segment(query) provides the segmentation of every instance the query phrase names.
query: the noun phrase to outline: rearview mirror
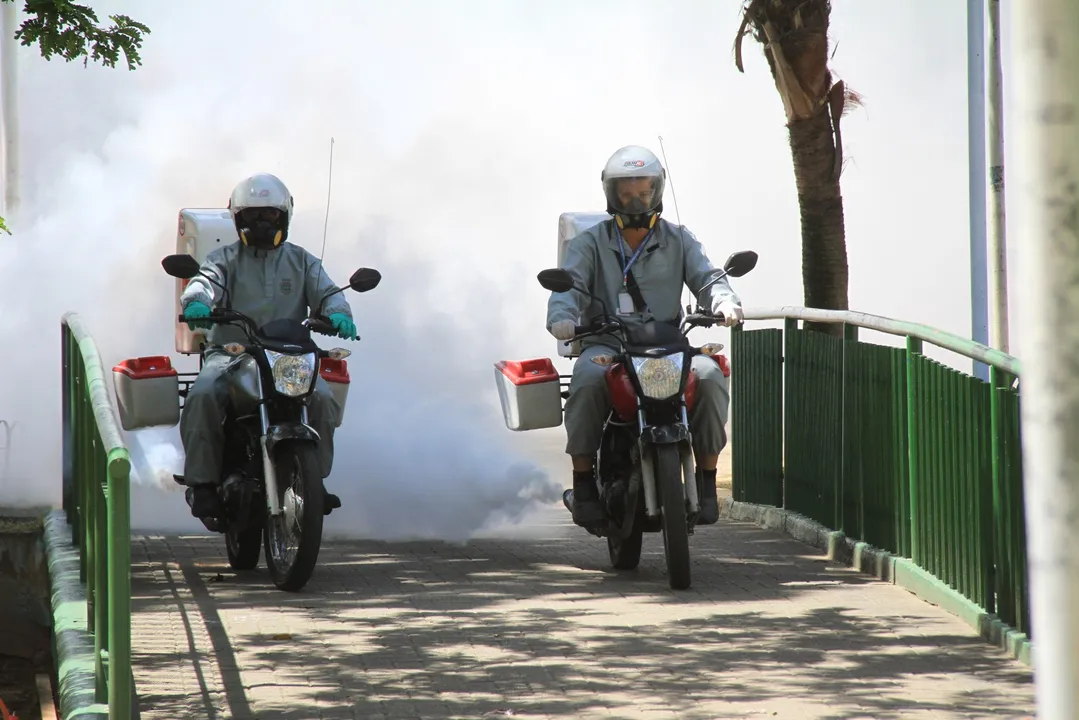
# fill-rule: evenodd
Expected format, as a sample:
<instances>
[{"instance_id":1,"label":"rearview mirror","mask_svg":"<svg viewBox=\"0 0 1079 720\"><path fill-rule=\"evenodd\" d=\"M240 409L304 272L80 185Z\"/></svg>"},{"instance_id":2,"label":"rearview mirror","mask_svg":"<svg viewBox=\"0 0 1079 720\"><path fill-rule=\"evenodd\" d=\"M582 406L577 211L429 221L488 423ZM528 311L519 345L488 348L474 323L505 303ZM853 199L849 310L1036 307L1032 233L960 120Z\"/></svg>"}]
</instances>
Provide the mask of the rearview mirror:
<instances>
[{"instance_id":1,"label":"rearview mirror","mask_svg":"<svg viewBox=\"0 0 1079 720\"><path fill-rule=\"evenodd\" d=\"M552 292L560 293L570 291L574 289L574 281L572 275L566 270L554 268L556 269L546 269L540 272L537 277L542 287Z\"/></svg>"},{"instance_id":2,"label":"rearview mirror","mask_svg":"<svg viewBox=\"0 0 1079 720\"><path fill-rule=\"evenodd\" d=\"M349 278L349 287L355 291L361 293L369 291L378 286L381 280L381 276L380 272L374 269L366 268L360 268Z\"/></svg>"},{"instance_id":3,"label":"rearview mirror","mask_svg":"<svg viewBox=\"0 0 1079 720\"><path fill-rule=\"evenodd\" d=\"M757 253L753 251L739 251L731 255L725 263L724 268L729 276L734 277L740 277L745 275L754 269L758 259Z\"/></svg>"},{"instance_id":4,"label":"rearview mirror","mask_svg":"<svg viewBox=\"0 0 1079 720\"><path fill-rule=\"evenodd\" d=\"M200 265L191 255L185 254L175 254L164 257L161 264L167 274L175 278L182 279L190 279L194 277L199 273Z\"/></svg>"}]
</instances>

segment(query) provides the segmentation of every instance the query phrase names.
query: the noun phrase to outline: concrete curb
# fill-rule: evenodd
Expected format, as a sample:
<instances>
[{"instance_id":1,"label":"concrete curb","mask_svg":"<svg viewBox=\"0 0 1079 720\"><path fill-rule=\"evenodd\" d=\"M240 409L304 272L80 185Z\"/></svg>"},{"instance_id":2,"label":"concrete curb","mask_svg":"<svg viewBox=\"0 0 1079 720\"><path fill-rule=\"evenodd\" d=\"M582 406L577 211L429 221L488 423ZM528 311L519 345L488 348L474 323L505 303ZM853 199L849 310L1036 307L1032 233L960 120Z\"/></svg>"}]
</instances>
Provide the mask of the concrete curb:
<instances>
[{"instance_id":1,"label":"concrete curb","mask_svg":"<svg viewBox=\"0 0 1079 720\"><path fill-rule=\"evenodd\" d=\"M739 502L727 497L720 500L720 515L731 520L752 522L760 526L780 532L827 553L829 559L903 588L927 602L938 606L961 619L984 639L1026 665L1032 666L1031 641L1026 635L1012 628L906 558L896 557L885 551L847 537L840 531L833 531L810 519L785 509Z\"/></svg>"},{"instance_id":2,"label":"concrete curb","mask_svg":"<svg viewBox=\"0 0 1079 720\"><path fill-rule=\"evenodd\" d=\"M44 540L49 572L53 626L54 658L58 679L57 691L61 716L65 718L84 718L88 720L107 720L108 706L95 701L95 675L94 640L87 630L87 613L86 588L80 581L79 549L71 543L71 529L62 510L55 510L46 515L44 525Z\"/></svg>"}]
</instances>

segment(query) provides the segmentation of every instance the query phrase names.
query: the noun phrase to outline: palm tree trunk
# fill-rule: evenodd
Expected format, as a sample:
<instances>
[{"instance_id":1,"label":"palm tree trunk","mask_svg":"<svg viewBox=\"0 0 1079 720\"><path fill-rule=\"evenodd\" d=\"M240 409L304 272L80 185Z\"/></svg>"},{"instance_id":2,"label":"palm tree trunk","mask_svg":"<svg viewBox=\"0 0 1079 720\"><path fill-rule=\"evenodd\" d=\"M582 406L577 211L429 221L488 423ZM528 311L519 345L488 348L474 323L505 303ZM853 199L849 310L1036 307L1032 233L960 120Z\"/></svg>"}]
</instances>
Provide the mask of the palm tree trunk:
<instances>
[{"instance_id":1,"label":"palm tree trunk","mask_svg":"<svg viewBox=\"0 0 1079 720\"><path fill-rule=\"evenodd\" d=\"M824 105L810 118L789 124L789 134L800 212L802 243L802 270L805 307L839 310L848 310L848 271L843 206L836 166L836 148L833 141L833 127L828 106ZM835 334L841 333L841 326L806 323L807 328Z\"/></svg>"},{"instance_id":2,"label":"palm tree trunk","mask_svg":"<svg viewBox=\"0 0 1079 720\"><path fill-rule=\"evenodd\" d=\"M848 310L848 270L843 209L839 180L842 167L842 141L839 121L845 109L859 103L858 95L847 90L842 80L834 84L828 65L828 31L831 6L829 0L747 0L735 45L735 65L742 72L741 39L751 33L762 46L786 114L800 210L802 241L802 266L804 302L807 307L834 310ZM836 335L843 333L841 325L805 323L806 328Z\"/></svg>"}]
</instances>

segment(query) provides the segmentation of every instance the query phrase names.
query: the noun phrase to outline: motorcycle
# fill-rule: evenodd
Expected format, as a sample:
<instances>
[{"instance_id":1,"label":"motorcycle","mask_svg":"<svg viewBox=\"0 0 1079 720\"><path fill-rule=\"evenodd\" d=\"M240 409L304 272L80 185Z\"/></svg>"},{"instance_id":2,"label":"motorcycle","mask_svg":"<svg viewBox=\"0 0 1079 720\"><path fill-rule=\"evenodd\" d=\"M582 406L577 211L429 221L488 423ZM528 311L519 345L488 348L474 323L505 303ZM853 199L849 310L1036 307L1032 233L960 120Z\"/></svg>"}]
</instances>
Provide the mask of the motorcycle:
<instances>
[{"instance_id":1,"label":"motorcycle","mask_svg":"<svg viewBox=\"0 0 1079 720\"><path fill-rule=\"evenodd\" d=\"M309 425L307 404L324 359L342 360L352 353L340 347L326 351L317 346L310 333L336 334L334 327L320 314L327 298L348 288L361 293L375 289L382 278L377 270L362 267L352 275L347 286L334 289L322 298L314 315L302 321L278 319L259 327L249 317L228 307L227 289L200 271L199 263L189 254L165 256L161 264L168 275L187 280L199 275L225 291L226 308L213 308L206 322L233 325L243 330L249 342L226 344L222 350L237 359L229 371L231 405L224 423L223 481L217 486L225 515L202 520L209 530L224 534L229 563L235 570L255 569L264 545L267 565L276 588L294 592L305 586L314 570L320 548L324 514L324 492L317 452L319 434ZM189 506L192 500L193 489L188 487L185 494ZM177 483L184 485L183 476L173 476ZM187 396L187 388L182 388L181 397Z\"/></svg>"},{"instance_id":2,"label":"motorcycle","mask_svg":"<svg viewBox=\"0 0 1079 720\"><path fill-rule=\"evenodd\" d=\"M586 528L591 534L607 539L610 560L615 569L635 569L639 564L644 533L662 532L670 588L685 589L691 585L689 542L700 508L687 410L694 406L697 378L690 365L696 355L716 356L723 347L715 343L693 348L687 339L688 331L695 327L710 327L723 319L700 309L686 314L681 326L655 321L631 328L608 311L602 300L575 282L573 276L563 269L546 269L537 275L541 286L552 292L578 291L599 301L605 313L588 325L575 327L575 335L566 345L590 336L606 336L621 348L616 354L594 356L591 361L607 367L605 375L613 408L605 422L600 448L596 457L596 477L607 523L599 528ZM701 292L725 276L740 277L754 269L758 255L750 250L731 254L720 273L702 288ZM564 492L563 503L572 514L572 489Z\"/></svg>"}]
</instances>

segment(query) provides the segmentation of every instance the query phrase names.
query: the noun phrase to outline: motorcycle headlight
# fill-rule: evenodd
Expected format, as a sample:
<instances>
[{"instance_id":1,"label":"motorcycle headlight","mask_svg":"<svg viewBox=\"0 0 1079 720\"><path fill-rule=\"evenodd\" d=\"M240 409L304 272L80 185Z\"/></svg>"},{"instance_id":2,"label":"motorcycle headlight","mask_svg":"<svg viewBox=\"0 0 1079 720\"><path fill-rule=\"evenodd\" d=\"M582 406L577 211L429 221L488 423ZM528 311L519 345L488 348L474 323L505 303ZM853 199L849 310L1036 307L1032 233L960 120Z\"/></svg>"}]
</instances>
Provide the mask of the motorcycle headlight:
<instances>
[{"instance_id":1,"label":"motorcycle headlight","mask_svg":"<svg viewBox=\"0 0 1079 720\"><path fill-rule=\"evenodd\" d=\"M265 350L266 356L270 366L276 392L291 397L296 397L305 394L311 387L314 378L316 363L316 357L314 353L299 355L291 355Z\"/></svg>"},{"instance_id":2,"label":"motorcycle headlight","mask_svg":"<svg viewBox=\"0 0 1079 720\"><path fill-rule=\"evenodd\" d=\"M681 388L682 372L685 353L680 352L657 358L632 357L633 367L644 396L650 399L663 400L678 394Z\"/></svg>"}]
</instances>

